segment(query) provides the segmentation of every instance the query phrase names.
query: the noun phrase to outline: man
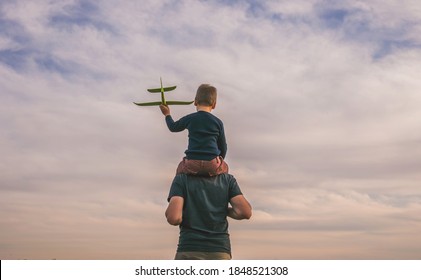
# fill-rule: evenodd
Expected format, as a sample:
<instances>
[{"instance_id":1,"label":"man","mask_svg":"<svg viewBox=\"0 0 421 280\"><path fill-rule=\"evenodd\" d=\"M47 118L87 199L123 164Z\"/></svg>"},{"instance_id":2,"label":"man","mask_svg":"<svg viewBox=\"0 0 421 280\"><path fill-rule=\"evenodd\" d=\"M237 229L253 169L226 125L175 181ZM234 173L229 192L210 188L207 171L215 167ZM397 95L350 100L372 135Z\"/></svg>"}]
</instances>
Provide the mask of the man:
<instances>
[{"instance_id":1,"label":"man","mask_svg":"<svg viewBox=\"0 0 421 280\"><path fill-rule=\"evenodd\" d=\"M181 260L206 259L231 259L231 249L230 240L228 232L228 225L227 216L237 220L248 219L252 216L252 209L249 203L243 195L233 175L225 173L216 176L208 177L204 177L181 174L176 175L172 183L168 198L169 204L165 213L168 223L175 226L179 225L180 231L179 241L175 260Z\"/></svg>"}]
</instances>

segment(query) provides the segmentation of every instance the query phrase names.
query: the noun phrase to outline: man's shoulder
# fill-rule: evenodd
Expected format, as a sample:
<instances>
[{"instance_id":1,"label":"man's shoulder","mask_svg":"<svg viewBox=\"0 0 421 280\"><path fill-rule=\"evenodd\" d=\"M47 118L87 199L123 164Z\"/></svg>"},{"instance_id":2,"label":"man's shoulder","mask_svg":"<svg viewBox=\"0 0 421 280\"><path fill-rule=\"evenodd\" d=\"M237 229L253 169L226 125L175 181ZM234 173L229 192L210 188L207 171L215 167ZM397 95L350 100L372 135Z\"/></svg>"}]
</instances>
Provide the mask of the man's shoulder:
<instances>
[{"instance_id":1,"label":"man's shoulder","mask_svg":"<svg viewBox=\"0 0 421 280\"><path fill-rule=\"evenodd\" d=\"M221 179L228 180L233 180L233 179L235 180L234 176L232 174L228 173L223 173L216 176L216 177Z\"/></svg>"}]
</instances>

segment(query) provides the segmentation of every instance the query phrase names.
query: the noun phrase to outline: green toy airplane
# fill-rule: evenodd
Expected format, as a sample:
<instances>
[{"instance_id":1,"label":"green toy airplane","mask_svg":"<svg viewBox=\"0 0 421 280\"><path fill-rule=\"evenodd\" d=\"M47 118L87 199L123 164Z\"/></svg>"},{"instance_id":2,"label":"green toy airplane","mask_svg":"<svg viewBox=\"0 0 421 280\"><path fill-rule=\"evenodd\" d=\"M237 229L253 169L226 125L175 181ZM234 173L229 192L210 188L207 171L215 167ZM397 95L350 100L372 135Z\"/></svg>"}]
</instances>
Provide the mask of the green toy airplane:
<instances>
[{"instance_id":1,"label":"green toy airplane","mask_svg":"<svg viewBox=\"0 0 421 280\"><path fill-rule=\"evenodd\" d=\"M146 90L152 93L161 93L161 101L154 102L138 103L135 102L133 103L139 106L158 106L162 104L163 105L189 105L193 103L195 101L166 101L165 99L164 92L175 90L176 86L167 87L163 87L162 82L162 78L160 78L161 87L159 88L148 89Z\"/></svg>"}]
</instances>

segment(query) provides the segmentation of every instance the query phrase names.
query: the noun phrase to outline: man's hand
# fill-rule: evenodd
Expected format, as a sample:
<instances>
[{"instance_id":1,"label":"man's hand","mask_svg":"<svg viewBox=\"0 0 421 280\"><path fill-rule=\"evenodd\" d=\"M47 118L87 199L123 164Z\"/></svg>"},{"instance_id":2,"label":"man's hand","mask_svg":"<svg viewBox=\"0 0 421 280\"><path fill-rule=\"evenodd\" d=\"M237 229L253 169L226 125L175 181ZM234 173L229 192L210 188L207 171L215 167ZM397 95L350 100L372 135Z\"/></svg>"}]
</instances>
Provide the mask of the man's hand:
<instances>
[{"instance_id":1,"label":"man's hand","mask_svg":"<svg viewBox=\"0 0 421 280\"><path fill-rule=\"evenodd\" d=\"M160 104L162 105L159 105L161 111L164 116L166 116L170 115L170 110L168 106L166 105Z\"/></svg>"}]
</instances>

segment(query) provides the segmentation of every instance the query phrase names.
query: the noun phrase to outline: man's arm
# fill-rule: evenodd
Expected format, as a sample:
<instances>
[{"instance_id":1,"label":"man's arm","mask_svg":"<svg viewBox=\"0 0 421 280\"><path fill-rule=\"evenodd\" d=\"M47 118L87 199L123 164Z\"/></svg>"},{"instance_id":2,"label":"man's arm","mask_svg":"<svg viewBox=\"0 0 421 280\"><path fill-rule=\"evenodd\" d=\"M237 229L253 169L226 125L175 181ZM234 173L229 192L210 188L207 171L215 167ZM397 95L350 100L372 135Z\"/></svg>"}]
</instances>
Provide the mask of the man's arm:
<instances>
[{"instance_id":1,"label":"man's arm","mask_svg":"<svg viewBox=\"0 0 421 280\"><path fill-rule=\"evenodd\" d=\"M232 218L237 220L248 219L252 216L252 208L249 202L247 201L243 195L238 195L230 199L231 208L230 206L228 209L228 216Z\"/></svg>"},{"instance_id":2,"label":"man's arm","mask_svg":"<svg viewBox=\"0 0 421 280\"><path fill-rule=\"evenodd\" d=\"M172 196L170 200L167 208L165 212L165 215L169 224L176 226L181 224L182 220L182 214L184 202L184 198L180 196Z\"/></svg>"}]
</instances>

